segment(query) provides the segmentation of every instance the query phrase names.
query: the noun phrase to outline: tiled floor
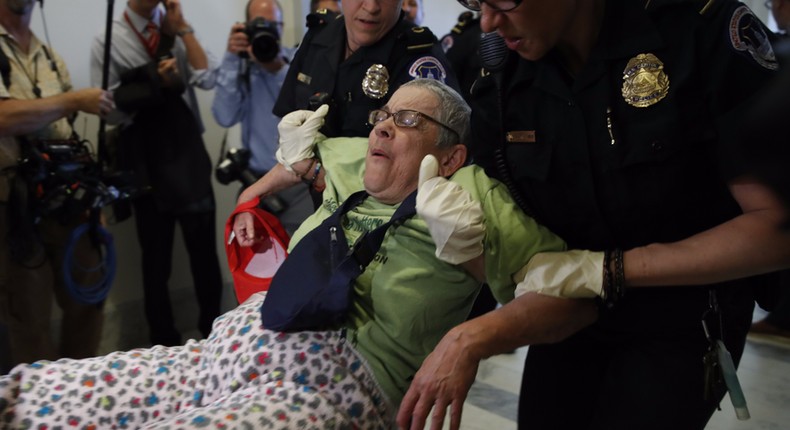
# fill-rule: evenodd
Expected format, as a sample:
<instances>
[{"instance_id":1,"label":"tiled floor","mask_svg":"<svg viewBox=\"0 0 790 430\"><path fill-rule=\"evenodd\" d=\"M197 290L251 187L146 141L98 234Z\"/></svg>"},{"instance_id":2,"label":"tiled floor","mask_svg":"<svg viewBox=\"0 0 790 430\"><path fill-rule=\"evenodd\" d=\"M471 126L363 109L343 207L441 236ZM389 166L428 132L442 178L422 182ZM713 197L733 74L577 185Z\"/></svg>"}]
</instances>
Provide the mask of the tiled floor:
<instances>
[{"instance_id":1,"label":"tiled floor","mask_svg":"<svg viewBox=\"0 0 790 430\"><path fill-rule=\"evenodd\" d=\"M790 430L790 341L764 338L749 338L738 373L751 414L751 420L738 421L727 397L721 404L722 410L715 413L706 429L713 430ZM482 362L479 368L478 377L465 403L461 430L516 430L516 415L519 387L523 362L527 349L522 348L511 354L496 356ZM106 335L102 345L102 353L145 345L147 329L139 305L126 305L121 308L108 309ZM176 314L178 325L186 337L200 335L194 328L195 310L191 291L181 290L173 293L173 302L179 304ZM235 302L228 288L223 308L228 310ZM761 318L765 314L758 310L754 318Z\"/></svg>"},{"instance_id":2,"label":"tiled floor","mask_svg":"<svg viewBox=\"0 0 790 430\"><path fill-rule=\"evenodd\" d=\"M706 428L711 430L790 430L790 341L782 339L750 336L738 372L739 379L752 417L747 421L738 421L728 397L721 404L722 410L715 413ZM523 362L527 348L521 348L513 354L493 357L481 363L476 380L465 405L461 429L466 430L509 430L516 429L517 402ZM762 318L765 314L758 309L755 313L755 319Z\"/></svg>"}]
</instances>

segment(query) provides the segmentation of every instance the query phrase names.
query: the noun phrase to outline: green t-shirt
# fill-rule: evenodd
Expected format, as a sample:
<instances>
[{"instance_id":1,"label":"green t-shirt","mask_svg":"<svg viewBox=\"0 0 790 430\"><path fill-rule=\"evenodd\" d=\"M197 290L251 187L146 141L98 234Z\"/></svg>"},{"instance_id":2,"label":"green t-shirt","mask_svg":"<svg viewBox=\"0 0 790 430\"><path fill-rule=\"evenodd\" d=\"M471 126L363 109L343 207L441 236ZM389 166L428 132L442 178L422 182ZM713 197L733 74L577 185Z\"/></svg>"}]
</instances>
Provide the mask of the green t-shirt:
<instances>
[{"instance_id":1,"label":"green t-shirt","mask_svg":"<svg viewBox=\"0 0 790 430\"><path fill-rule=\"evenodd\" d=\"M367 361L381 387L395 405L399 404L414 375L424 359L448 330L466 320L481 285L461 267L445 263L435 257L435 247L425 222L416 215L401 226L389 229L375 258L355 283L353 304L347 324L349 340ZM486 220L485 256L487 281L497 299L503 303L513 300L515 285L511 278L536 252L564 250L565 245L563 241L520 211L502 184L490 178L477 166L468 166L459 170L452 178L482 204ZM323 141L317 148L326 171L326 186L321 207L296 231L291 242L291 248L308 232L316 227L325 219L351 194L362 189L367 143L367 138L335 138ZM381 203L370 197L346 215L343 226L347 241L352 244L362 232L372 230L388 221L398 207Z\"/></svg>"}]
</instances>

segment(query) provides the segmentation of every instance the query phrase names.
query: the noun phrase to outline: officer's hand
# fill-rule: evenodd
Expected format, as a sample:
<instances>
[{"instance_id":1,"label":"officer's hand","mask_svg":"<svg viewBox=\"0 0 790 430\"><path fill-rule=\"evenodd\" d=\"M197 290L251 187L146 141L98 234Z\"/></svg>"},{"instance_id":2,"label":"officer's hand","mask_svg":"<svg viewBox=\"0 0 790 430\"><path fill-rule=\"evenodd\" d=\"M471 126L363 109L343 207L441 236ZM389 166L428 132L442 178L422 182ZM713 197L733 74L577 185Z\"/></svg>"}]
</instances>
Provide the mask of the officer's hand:
<instances>
[{"instance_id":1,"label":"officer's hand","mask_svg":"<svg viewBox=\"0 0 790 430\"><path fill-rule=\"evenodd\" d=\"M562 252L544 252L535 254L526 265L513 278L518 279L523 279L516 287L516 296L531 292L557 297L570 298L593 298L603 295L603 269L604 253L581 250L571 250Z\"/></svg>"},{"instance_id":2,"label":"officer's hand","mask_svg":"<svg viewBox=\"0 0 790 430\"><path fill-rule=\"evenodd\" d=\"M300 161L314 156L314 147L317 141L325 137L318 131L324 123L324 119L329 109L329 105L322 105L316 111L300 110L292 112L283 117L278 125L279 137L279 147L276 153L277 160L289 171L293 173L292 165Z\"/></svg>"},{"instance_id":3,"label":"officer's hand","mask_svg":"<svg viewBox=\"0 0 790 430\"><path fill-rule=\"evenodd\" d=\"M485 232L484 216L480 203L472 199L471 195L457 184L449 181L445 178L438 176L439 167L437 159L432 155L427 155L422 161L420 168L416 204L416 212L426 221L430 233L436 245L435 255L440 259L452 264L460 264L479 256L483 252Z\"/></svg>"},{"instance_id":4,"label":"officer's hand","mask_svg":"<svg viewBox=\"0 0 790 430\"><path fill-rule=\"evenodd\" d=\"M414 377L400 405L396 419L399 429L409 430L421 430L429 428L426 423L430 420L430 430L438 430L445 428L455 430L459 429L465 400L477 374L480 358L473 356L466 347L465 342L468 336L461 335L462 331L460 327L456 327L445 335L423 362ZM443 424L449 407L450 422L447 428Z\"/></svg>"},{"instance_id":5,"label":"officer's hand","mask_svg":"<svg viewBox=\"0 0 790 430\"><path fill-rule=\"evenodd\" d=\"M247 52L248 48L250 45L248 37L244 31L245 25L244 23L237 23L233 25L228 41L227 50L230 54L238 55L243 52Z\"/></svg>"}]
</instances>

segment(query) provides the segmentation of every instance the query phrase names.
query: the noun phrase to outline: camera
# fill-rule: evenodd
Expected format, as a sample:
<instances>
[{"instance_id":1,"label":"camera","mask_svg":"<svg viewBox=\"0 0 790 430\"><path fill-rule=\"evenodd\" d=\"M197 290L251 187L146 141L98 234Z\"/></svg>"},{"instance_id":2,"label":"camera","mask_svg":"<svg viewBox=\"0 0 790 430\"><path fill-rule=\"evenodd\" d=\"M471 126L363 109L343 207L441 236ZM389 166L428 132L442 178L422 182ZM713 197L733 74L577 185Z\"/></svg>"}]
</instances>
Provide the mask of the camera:
<instances>
[{"instance_id":1,"label":"camera","mask_svg":"<svg viewBox=\"0 0 790 430\"><path fill-rule=\"evenodd\" d=\"M217 166L215 172L216 179L223 185L227 185L236 180L241 181L244 187L248 187L258 180L257 176L248 169L249 162L251 155L249 150L244 148L234 148L228 149L225 158L220 161Z\"/></svg>"},{"instance_id":2,"label":"camera","mask_svg":"<svg viewBox=\"0 0 790 430\"><path fill-rule=\"evenodd\" d=\"M248 36L252 49L253 54L258 61L263 62L268 62L273 60L280 52L280 37L276 22L269 21L261 17L257 17L247 23L243 31ZM246 53L242 53L242 57L246 57Z\"/></svg>"},{"instance_id":3,"label":"camera","mask_svg":"<svg viewBox=\"0 0 790 430\"><path fill-rule=\"evenodd\" d=\"M227 185L236 180L240 181L245 188L256 182L259 178L248 168L251 155L249 149L232 147L228 149L224 159L219 162L215 170L216 179L223 185ZM286 210L288 206L286 202L276 195L272 194L261 198L261 202L265 209L275 215L279 214Z\"/></svg>"},{"instance_id":4,"label":"camera","mask_svg":"<svg viewBox=\"0 0 790 430\"><path fill-rule=\"evenodd\" d=\"M30 214L36 221L45 215L57 212L64 218L89 210L97 210L110 205L118 205L134 197L138 190L128 181L124 181L106 174L99 163L95 161L86 141L71 138L68 140L39 140L26 142L20 161L16 168L18 175L36 193Z\"/></svg>"}]
</instances>

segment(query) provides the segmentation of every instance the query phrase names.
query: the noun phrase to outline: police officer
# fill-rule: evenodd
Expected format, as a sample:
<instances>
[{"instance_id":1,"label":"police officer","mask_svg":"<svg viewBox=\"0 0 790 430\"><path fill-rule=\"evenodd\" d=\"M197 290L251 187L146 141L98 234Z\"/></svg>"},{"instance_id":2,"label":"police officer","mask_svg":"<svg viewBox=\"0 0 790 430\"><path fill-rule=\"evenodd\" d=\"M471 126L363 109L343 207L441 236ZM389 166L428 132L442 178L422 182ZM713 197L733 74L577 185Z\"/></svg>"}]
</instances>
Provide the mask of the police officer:
<instances>
[{"instance_id":1,"label":"police officer","mask_svg":"<svg viewBox=\"0 0 790 430\"><path fill-rule=\"evenodd\" d=\"M449 84L457 89L456 80L435 37L429 29L404 22L400 1L366 0L344 0L341 5L343 14L333 19L324 19L319 12L308 16L308 30L293 61L273 111L279 117L295 110L313 108L324 103L330 104L330 110L322 131L326 136L367 136L371 130L367 120L370 111L384 105L395 90L403 83L416 78L433 78Z\"/></svg>"},{"instance_id":2,"label":"police officer","mask_svg":"<svg viewBox=\"0 0 790 430\"><path fill-rule=\"evenodd\" d=\"M480 24L480 18L473 11L465 11L459 15L457 23L450 32L441 39L441 45L450 64L457 77L461 90L461 94L468 102L472 85L480 75L482 66L478 50L481 33Z\"/></svg>"},{"instance_id":3,"label":"police officer","mask_svg":"<svg viewBox=\"0 0 790 430\"><path fill-rule=\"evenodd\" d=\"M523 283L526 293L506 306L452 329L425 361L400 407L399 424L422 429L429 410L453 405L453 429L480 359L519 345L530 344L523 377L519 413L519 427L533 429L702 429L728 389L740 416L746 416L734 383L722 380L719 369L739 361L753 312L753 276L786 267L790 261L790 236L780 228L788 214L771 188L756 180L746 162L752 149L737 138L736 130L750 102L776 71L777 63L764 26L745 5L733 0L595 0L587 2L542 2L534 0L461 0L468 8L481 9L483 32L496 31L513 54L501 72L493 72L475 83L473 111L473 159L507 183L527 210L566 241L573 251L545 255L540 266L528 265ZM575 320L572 314L552 326L544 322L558 298L598 297L601 305L597 322L567 339L551 335L554 329Z\"/></svg>"}]
</instances>

